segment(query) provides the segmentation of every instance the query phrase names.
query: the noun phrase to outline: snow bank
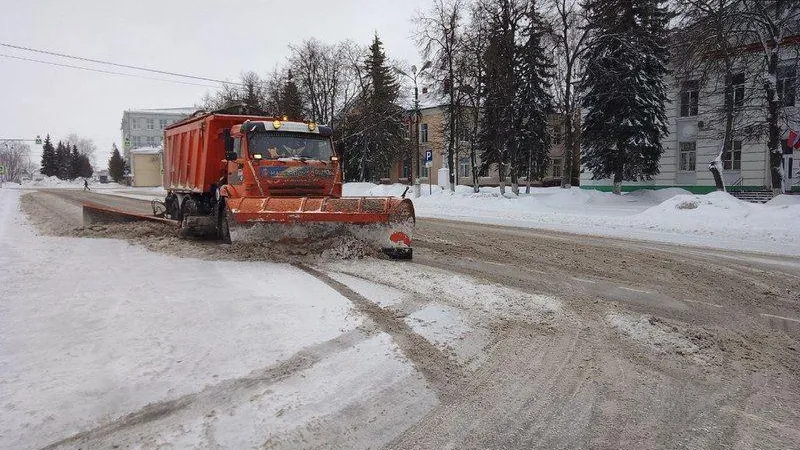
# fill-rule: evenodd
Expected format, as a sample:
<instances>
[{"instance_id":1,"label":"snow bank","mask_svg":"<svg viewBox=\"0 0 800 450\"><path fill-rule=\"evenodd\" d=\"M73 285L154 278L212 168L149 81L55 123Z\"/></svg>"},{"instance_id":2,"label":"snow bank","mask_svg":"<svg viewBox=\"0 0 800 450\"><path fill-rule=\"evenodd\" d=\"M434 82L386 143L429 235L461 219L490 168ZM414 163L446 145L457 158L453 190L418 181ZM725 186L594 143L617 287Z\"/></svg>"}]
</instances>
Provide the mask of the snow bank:
<instances>
[{"instance_id":1,"label":"snow bank","mask_svg":"<svg viewBox=\"0 0 800 450\"><path fill-rule=\"evenodd\" d=\"M22 183L21 188L26 189L46 188L49 189L83 189L84 185L84 178L77 178L73 180L63 180L53 176L49 176L39 180L26 181ZM90 178L88 179L90 188L94 190L99 189L124 189L127 187L116 183L100 183Z\"/></svg>"},{"instance_id":2,"label":"snow bank","mask_svg":"<svg viewBox=\"0 0 800 450\"><path fill-rule=\"evenodd\" d=\"M800 237L795 228L800 221L800 196L796 202L794 196L780 196L765 205L743 202L723 192L714 192L704 195L694 195L683 189L675 188L652 190L640 190L620 195L588 189L532 188L530 194L513 195L508 188L504 197L497 188L482 188L475 194L469 186L459 186L454 194L434 187L433 194L413 199L417 216L491 224L556 230L584 234L628 238L747 251L757 251L780 254L800 255ZM371 185L359 183L356 190L363 195L399 195L406 187L402 185Z\"/></svg>"},{"instance_id":3,"label":"snow bank","mask_svg":"<svg viewBox=\"0 0 800 450\"><path fill-rule=\"evenodd\" d=\"M795 194L789 195L783 194L775 197L768 201L766 205L775 206L785 206L800 205L800 195Z\"/></svg>"}]
</instances>

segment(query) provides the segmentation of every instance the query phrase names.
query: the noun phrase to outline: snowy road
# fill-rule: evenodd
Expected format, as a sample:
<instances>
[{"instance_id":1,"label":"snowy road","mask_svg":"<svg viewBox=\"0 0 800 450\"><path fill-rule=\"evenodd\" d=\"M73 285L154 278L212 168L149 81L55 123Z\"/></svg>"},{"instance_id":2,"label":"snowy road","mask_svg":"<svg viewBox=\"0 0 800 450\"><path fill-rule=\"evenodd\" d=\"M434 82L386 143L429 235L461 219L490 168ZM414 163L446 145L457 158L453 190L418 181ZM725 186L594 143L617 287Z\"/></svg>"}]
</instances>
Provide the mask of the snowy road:
<instances>
[{"instance_id":1,"label":"snowy road","mask_svg":"<svg viewBox=\"0 0 800 450\"><path fill-rule=\"evenodd\" d=\"M115 445L145 448L457 448L788 448L800 441L800 323L800 265L799 259L432 220L419 220L414 263L370 259L276 264L245 252L229 259L218 246L163 238L137 230L120 235L134 245L118 240L40 236L15 213L18 193L0 189L0 287L0 448L107 448ZM75 203L90 195L63 189L22 203L40 229L67 236L80 218ZM138 200L92 195L92 200L130 209L149 207Z\"/></svg>"}]
</instances>

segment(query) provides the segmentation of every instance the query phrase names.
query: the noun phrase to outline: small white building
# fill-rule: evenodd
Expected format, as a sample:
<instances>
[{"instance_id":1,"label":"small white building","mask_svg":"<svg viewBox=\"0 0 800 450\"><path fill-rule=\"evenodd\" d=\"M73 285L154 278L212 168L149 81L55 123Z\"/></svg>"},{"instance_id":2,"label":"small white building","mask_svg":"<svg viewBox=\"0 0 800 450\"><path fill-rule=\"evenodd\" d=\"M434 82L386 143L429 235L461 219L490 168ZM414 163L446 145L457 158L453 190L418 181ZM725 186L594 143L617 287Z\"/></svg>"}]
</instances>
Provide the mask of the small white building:
<instances>
[{"instance_id":1,"label":"small white building","mask_svg":"<svg viewBox=\"0 0 800 450\"><path fill-rule=\"evenodd\" d=\"M162 149L159 147L144 147L133 149L130 153L132 185L136 187L153 187L162 185L162 176L163 172L162 159Z\"/></svg>"}]
</instances>

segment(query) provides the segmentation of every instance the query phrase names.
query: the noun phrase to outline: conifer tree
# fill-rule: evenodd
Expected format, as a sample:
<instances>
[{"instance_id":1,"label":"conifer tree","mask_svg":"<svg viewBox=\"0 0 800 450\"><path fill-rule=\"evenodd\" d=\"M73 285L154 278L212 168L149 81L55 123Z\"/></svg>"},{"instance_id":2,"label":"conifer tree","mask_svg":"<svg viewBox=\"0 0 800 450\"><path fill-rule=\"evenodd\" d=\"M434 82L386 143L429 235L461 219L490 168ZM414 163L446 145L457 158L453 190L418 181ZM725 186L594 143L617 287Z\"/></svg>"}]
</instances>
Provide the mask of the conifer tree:
<instances>
[{"instance_id":1,"label":"conifer tree","mask_svg":"<svg viewBox=\"0 0 800 450\"><path fill-rule=\"evenodd\" d=\"M620 192L622 181L649 179L659 171L658 162L663 151L661 137L667 133L665 112L666 90L664 77L667 73L667 27L670 15L661 0L588 0L585 5L588 15L588 27L591 34L586 55L586 66L582 86L585 91L583 106L586 111L582 136L583 155L581 160L592 173L593 179L613 177L615 194Z\"/></svg>"},{"instance_id":2,"label":"conifer tree","mask_svg":"<svg viewBox=\"0 0 800 450\"><path fill-rule=\"evenodd\" d=\"M291 70L288 72L286 81L283 86L279 101L279 114L288 116L290 120L297 120L302 121L305 117L302 98L295 82L294 82Z\"/></svg>"},{"instance_id":3,"label":"conifer tree","mask_svg":"<svg viewBox=\"0 0 800 450\"><path fill-rule=\"evenodd\" d=\"M73 144L69 159L69 168L70 172L69 175L69 179L75 179L79 176L79 172L81 161L81 155L78 150L76 145Z\"/></svg>"},{"instance_id":4,"label":"conifer tree","mask_svg":"<svg viewBox=\"0 0 800 450\"><path fill-rule=\"evenodd\" d=\"M124 176L125 167L125 163L118 149L115 144L112 144L112 154L109 160L108 165L109 174L114 182L121 182Z\"/></svg>"},{"instance_id":5,"label":"conifer tree","mask_svg":"<svg viewBox=\"0 0 800 450\"><path fill-rule=\"evenodd\" d=\"M56 176L58 172L57 167L57 162L56 151L48 134L44 140L40 173L46 176Z\"/></svg>"},{"instance_id":6,"label":"conifer tree","mask_svg":"<svg viewBox=\"0 0 800 450\"><path fill-rule=\"evenodd\" d=\"M69 179L71 172L71 153L69 147L59 140L56 147L56 176L60 179L65 180Z\"/></svg>"},{"instance_id":7,"label":"conifer tree","mask_svg":"<svg viewBox=\"0 0 800 450\"><path fill-rule=\"evenodd\" d=\"M516 126L518 130L516 159L511 164L511 178L513 193L518 194L518 176L524 174L527 178L527 192L529 192L531 178L539 179L543 176L549 162L550 138L548 128L548 116L553 109L550 89L554 66L550 56L545 52L543 42L547 29L543 18L535 8L535 3L531 2L527 8L525 25L522 30L524 41L518 48L516 61L516 84L517 90L515 102Z\"/></svg>"}]
</instances>

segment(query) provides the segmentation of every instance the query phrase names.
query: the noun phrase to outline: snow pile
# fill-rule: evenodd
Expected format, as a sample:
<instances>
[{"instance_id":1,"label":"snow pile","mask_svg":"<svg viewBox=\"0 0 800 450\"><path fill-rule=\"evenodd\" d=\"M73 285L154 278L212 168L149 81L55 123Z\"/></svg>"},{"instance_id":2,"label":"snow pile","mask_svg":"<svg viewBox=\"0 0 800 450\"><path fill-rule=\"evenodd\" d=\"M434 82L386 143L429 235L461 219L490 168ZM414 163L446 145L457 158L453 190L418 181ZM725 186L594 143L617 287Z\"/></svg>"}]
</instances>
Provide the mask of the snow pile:
<instances>
[{"instance_id":1,"label":"snow pile","mask_svg":"<svg viewBox=\"0 0 800 450\"><path fill-rule=\"evenodd\" d=\"M423 196L413 200L417 216L521 227L546 229L584 234L648 240L680 244L794 255L800 255L800 236L796 231L796 225L800 220L800 201L795 201L795 196L780 196L766 205L743 202L723 192L714 192L704 195L694 195L683 189L675 188L652 190L640 190L620 195L588 189L532 188L530 194L513 195L508 188L504 197L497 187L482 188L475 194L469 186L459 186L454 193L436 188L430 196L423 188ZM406 187L402 185L371 185L359 183L356 190L363 195L399 195Z\"/></svg>"},{"instance_id":2,"label":"snow pile","mask_svg":"<svg viewBox=\"0 0 800 450\"><path fill-rule=\"evenodd\" d=\"M631 315L612 313L605 318L615 330L640 344L650 347L660 354L672 353L687 356L695 356L697 360L702 361L706 359L697 353L701 352L700 346L684 334L677 325L672 325L657 317L644 315L637 317ZM703 338L703 334L696 334L695 339Z\"/></svg>"},{"instance_id":3,"label":"snow pile","mask_svg":"<svg viewBox=\"0 0 800 450\"><path fill-rule=\"evenodd\" d=\"M48 176L41 179L26 181L22 183L21 188L26 189L44 188L51 189L83 189L84 185L84 178L78 178L71 180L63 180L53 176ZM100 183L90 178L88 178L90 189L124 189L126 187L117 183Z\"/></svg>"},{"instance_id":4,"label":"snow pile","mask_svg":"<svg viewBox=\"0 0 800 450\"><path fill-rule=\"evenodd\" d=\"M789 195L783 194L775 197L766 203L771 206L800 206L800 195L795 194Z\"/></svg>"}]
</instances>

